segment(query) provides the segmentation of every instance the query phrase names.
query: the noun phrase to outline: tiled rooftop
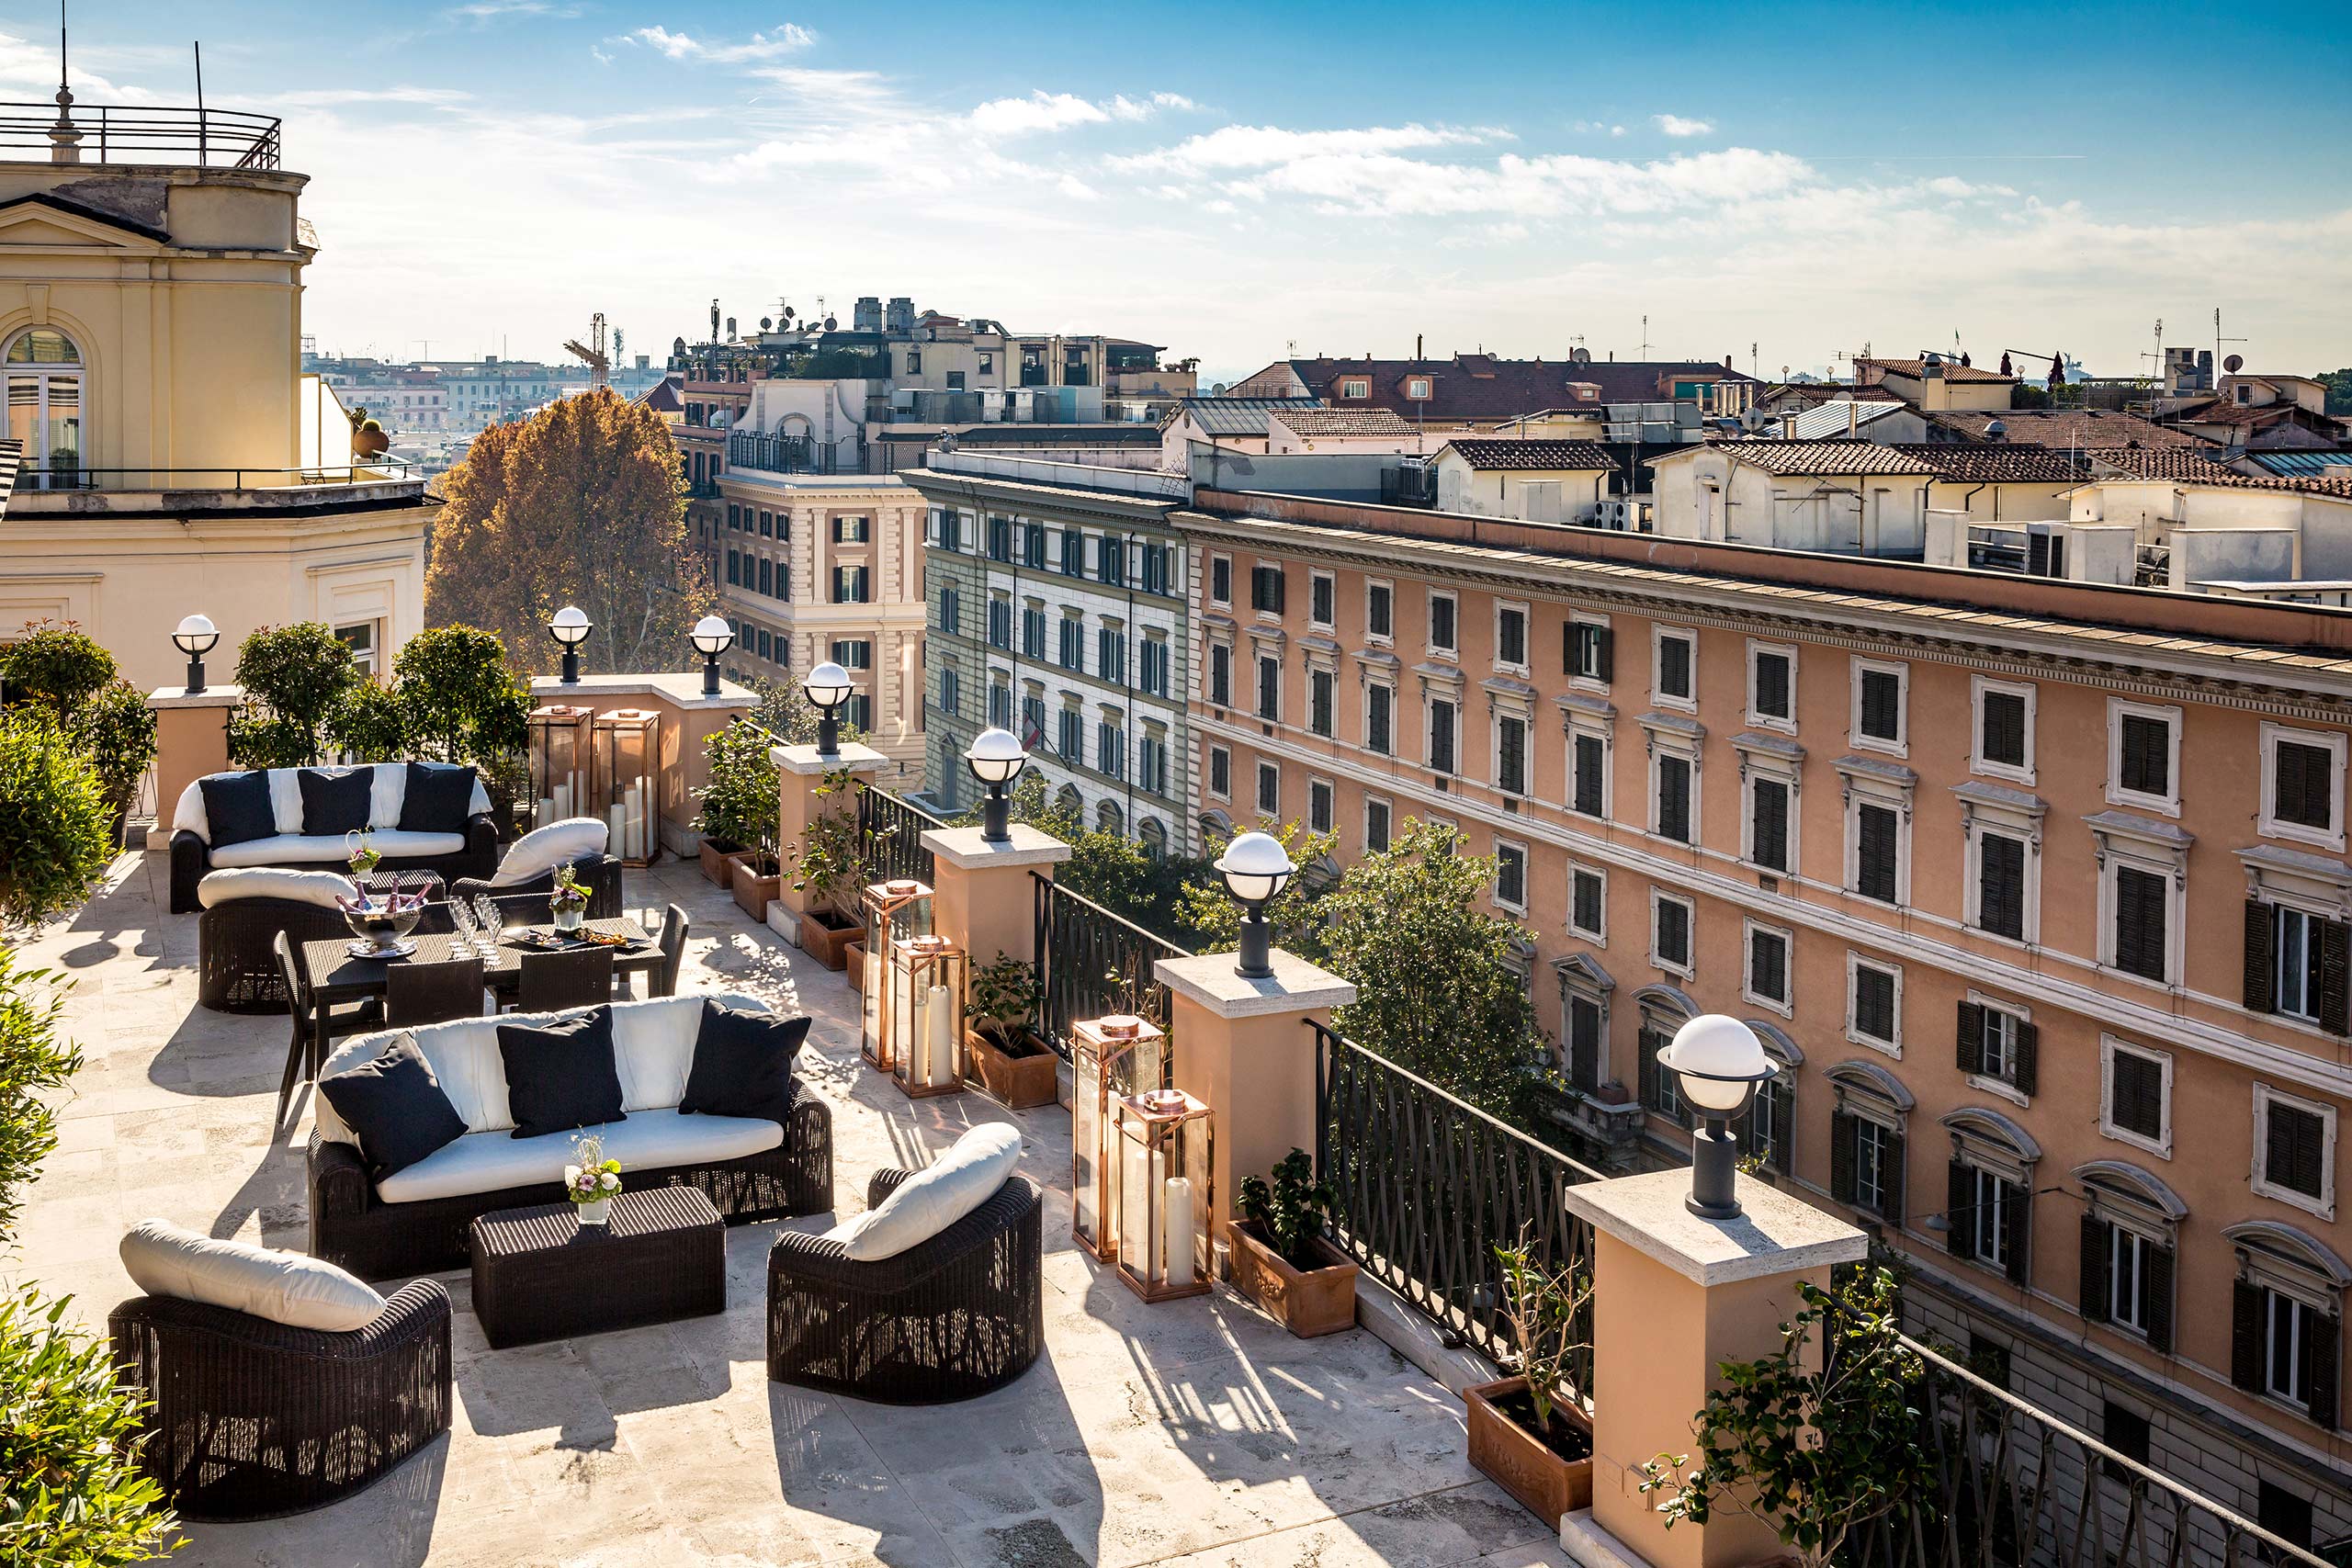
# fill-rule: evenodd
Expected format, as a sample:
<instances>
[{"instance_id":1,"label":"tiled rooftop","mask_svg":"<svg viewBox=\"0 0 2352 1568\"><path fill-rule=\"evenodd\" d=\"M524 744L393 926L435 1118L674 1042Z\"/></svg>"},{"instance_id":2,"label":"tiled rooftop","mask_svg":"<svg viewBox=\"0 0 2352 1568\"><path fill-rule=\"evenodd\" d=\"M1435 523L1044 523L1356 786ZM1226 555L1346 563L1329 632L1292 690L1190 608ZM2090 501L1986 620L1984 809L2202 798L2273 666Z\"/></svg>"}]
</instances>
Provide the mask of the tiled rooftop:
<instances>
[{"instance_id":1,"label":"tiled rooftop","mask_svg":"<svg viewBox=\"0 0 2352 1568\"><path fill-rule=\"evenodd\" d=\"M1231 1292L1148 1307L1069 1242L1069 1114L1057 1108L1010 1114L974 1093L911 1103L862 1067L854 992L737 908L685 863L628 872L628 903L642 919L679 902L695 921L681 990L743 990L815 1016L801 1068L834 1111L837 1192L846 1212L876 1168L922 1164L971 1122L1010 1120L1022 1129L1024 1171L1046 1189L1046 1355L1014 1385L970 1404L914 1409L876 1405L770 1382L763 1359L764 1260L776 1224L735 1227L727 1234L729 1310L722 1315L507 1350L490 1350L471 1313L466 1275L442 1275L456 1305L454 1428L370 1491L318 1512L265 1523L190 1526L178 1565L891 1564L893 1568L1080 1568L1084 1565L1427 1564L1565 1565L1555 1538L1466 1464L1461 1403L1366 1331L1298 1341ZM302 1124L273 1135L268 1124L288 1036L285 1019L211 1013L197 1006L196 917L164 915L164 860L132 854L77 915L30 940L25 958L74 978L66 1027L88 1058L61 1114L62 1143L28 1190L13 1271L29 1274L94 1328L131 1289L114 1250L128 1224L153 1214L217 1235L300 1249L306 1236Z\"/></svg>"},{"instance_id":2,"label":"tiled rooftop","mask_svg":"<svg viewBox=\"0 0 2352 1568\"><path fill-rule=\"evenodd\" d=\"M1618 464L1606 448L1593 442L1554 439L1489 439L1454 438L1449 445L1474 470L1554 471L1614 470Z\"/></svg>"}]
</instances>

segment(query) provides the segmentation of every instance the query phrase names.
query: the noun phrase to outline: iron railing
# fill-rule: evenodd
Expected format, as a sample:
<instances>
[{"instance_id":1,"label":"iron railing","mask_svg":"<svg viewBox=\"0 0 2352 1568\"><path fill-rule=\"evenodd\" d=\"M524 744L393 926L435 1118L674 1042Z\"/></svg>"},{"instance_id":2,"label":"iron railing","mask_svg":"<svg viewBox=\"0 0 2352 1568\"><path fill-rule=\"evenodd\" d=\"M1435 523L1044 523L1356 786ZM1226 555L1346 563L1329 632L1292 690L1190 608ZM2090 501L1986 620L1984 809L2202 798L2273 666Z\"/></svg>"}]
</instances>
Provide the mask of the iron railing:
<instances>
[{"instance_id":1,"label":"iron railing","mask_svg":"<svg viewBox=\"0 0 2352 1568\"><path fill-rule=\"evenodd\" d=\"M1171 1021L1167 987L1154 976L1153 966L1159 959L1186 957L1192 954L1046 877L1032 872L1035 967L1042 998L1040 1033L1065 1060L1071 1058L1074 1022L1116 1012L1131 1011L1166 1029Z\"/></svg>"},{"instance_id":2,"label":"iron railing","mask_svg":"<svg viewBox=\"0 0 2352 1568\"><path fill-rule=\"evenodd\" d=\"M1562 1198L1568 1187L1601 1179L1599 1173L1311 1020L1317 1060L1317 1170L1334 1193L1334 1239L1359 1265L1438 1324L1450 1343L1469 1345L1501 1365L1514 1363L1498 1247L1529 1243L1542 1267L1592 1283L1593 1238L1589 1222L1568 1213ZM1587 1345L1571 1360L1568 1381L1588 1410L1593 1396L1589 1303L1577 1338Z\"/></svg>"},{"instance_id":3,"label":"iron railing","mask_svg":"<svg viewBox=\"0 0 2352 1568\"><path fill-rule=\"evenodd\" d=\"M934 856L920 842L922 832L947 828L947 822L918 808L903 798L861 780L856 790L857 824L864 862L874 881L915 880L929 886L934 882Z\"/></svg>"},{"instance_id":4,"label":"iron railing","mask_svg":"<svg viewBox=\"0 0 2352 1568\"><path fill-rule=\"evenodd\" d=\"M1970 1371L1934 1349L1905 1337L1902 1343L1927 1366L1920 1406L1926 1444L1933 1456L1931 1493L1915 1506L1866 1526L1849 1539L1838 1561L1849 1568L1988 1568L2015 1564L2041 1568L2246 1568L2287 1562L2328 1568L2327 1561L2181 1485Z\"/></svg>"},{"instance_id":5,"label":"iron railing","mask_svg":"<svg viewBox=\"0 0 2352 1568\"><path fill-rule=\"evenodd\" d=\"M281 121L277 118L251 113L204 108L75 104L72 106L69 130L79 136L72 144L82 161L102 164L124 162L276 170L281 165ZM58 150L59 108L55 102L0 102L0 149L39 149L40 162L53 162Z\"/></svg>"},{"instance_id":6,"label":"iron railing","mask_svg":"<svg viewBox=\"0 0 2352 1568\"><path fill-rule=\"evenodd\" d=\"M408 459L382 457L361 462L332 466L214 468L96 468L56 461L26 463L19 472L16 485L19 494L45 491L295 491L320 486L349 486L414 481L424 478L421 466Z\"/></svg>"}]
</instances>

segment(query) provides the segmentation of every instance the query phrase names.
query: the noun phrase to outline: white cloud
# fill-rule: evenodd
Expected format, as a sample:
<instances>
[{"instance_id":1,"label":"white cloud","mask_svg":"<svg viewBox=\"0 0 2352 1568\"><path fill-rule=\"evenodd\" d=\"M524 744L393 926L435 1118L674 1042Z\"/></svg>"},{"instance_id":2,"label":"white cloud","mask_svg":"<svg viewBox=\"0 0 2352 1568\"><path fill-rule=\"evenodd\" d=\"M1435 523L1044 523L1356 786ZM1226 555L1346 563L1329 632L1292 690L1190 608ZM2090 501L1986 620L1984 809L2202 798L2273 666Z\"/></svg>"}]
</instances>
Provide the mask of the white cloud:
<instances>
[{"instance_id":1,"label":"white cloud","mask_svg":"<svg viewBox=\"0 0 2352 1568\"><path fill-rule=\"evenodd\" d=\"M1111 159L1112 166L1133 171L1158 170L1196 172L1266 167L1317 156L1358 156L1447 146L1473 145L1510 138L1509 132L1497 129L1413 125L1314 131L1236 125L1189 138L1174 146Z\"/></svg>"},{"instance_id":2,"label":"white cloud","mask_svg":"<svg viewBox=\"0 0 2352 1568\"><path fill-rule=\"evenodd\" d=\"M435 107L452 106L469 101L471 96L460 90L405 85L379 88L301 89L272 92L271 102L291 107L331 107L371 104Z\"/></svg>"},{"instance_id":3,"label":"white cloud","mask_svg":"<svg viewBox=\"0 0 2352 1568\"><path fill-rule=\"evenodd\" d=\"M465 4L451 6L442 13L445 19L481 25L508 17L572 18L581 15L579 6L548 0L470 0Z\"/></svg>"},{"instance_id":4,"label":"white cloud","mask_svg":"<svg viewBox=\"0 0 2352 1568\"><path fill-rule=\"evenodd\" d=\"M1710 134L1713 130L1713 122L1668 113L1653 116L1653 122L1659 130L1668 137L1686 138Z\"/></svg>"},{"instance_id":5,"label":"white cloud","mask_svg":"<svg viewBox=\"0 0 2352 1568\"><path fill-rule=\"evenodd\" d=\"M1049 94L1039 89L1026 97L1010 97L987 101L976 107L967 118L973 130L983 135L1002 136L1061 130L1077 125L1105 122L1112 117L1106 109L1090 101L1067 93Z\"/></svg>"},{"instance_id":6,"label":"white cloud","mask_svg":"<svg viewBox=\"0 0 2352 1568\"><path fill-rule=\"evenodd\" d=\"M753 32L746 40L721 42L673 31L658 24L640 28L610 41L641 45L674 61L729 64L768 62L802 51L816 42L815 33L789 21L768 32Z\"/></svg>"}]
</instances>

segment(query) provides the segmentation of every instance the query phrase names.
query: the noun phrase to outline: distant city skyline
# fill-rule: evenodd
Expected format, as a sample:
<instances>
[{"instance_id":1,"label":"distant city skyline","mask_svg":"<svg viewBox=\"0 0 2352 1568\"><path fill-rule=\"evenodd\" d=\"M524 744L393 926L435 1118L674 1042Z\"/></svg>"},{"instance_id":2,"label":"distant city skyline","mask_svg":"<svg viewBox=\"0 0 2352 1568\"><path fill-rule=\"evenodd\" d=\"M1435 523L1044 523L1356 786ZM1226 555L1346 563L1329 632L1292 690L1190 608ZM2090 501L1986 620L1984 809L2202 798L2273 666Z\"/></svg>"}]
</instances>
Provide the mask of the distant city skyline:
<instances>
[{"instance_id":1,"label":"distant city skyline","mask_svg":"<svg viewBox=\"0 0 2352 1568\"><path fill-rule=\"evenodd\" d=\"M581 0L488 0L336 18L290 5L139 4L74 15L72 85L85 102L193 102L192 39L203 39L207 103L277 114L322 249L307 279L306 325L323 350L400 358L495 353L553 360L600 309L640 354L707 334L710 299L747 329L783 300L846 316L857 295L911 295L922 308L999 318L1014 329L1146 336L1225 381L1286 354L1496 353L1703 358L1772 377L1860 352L2064 350L2097 375L2145 373L2159 316L2170 344L2239 351L2254 368L2310 372L2352 363L2352 175L2338 150L2352 141L2352 26L2331 8L1942 6L1664 18L1559 7L1459 19L1406 6L1223 6L1074 28L1045 6L827 15L716 2L691 12ZM56 90L56 14L0 4L0 90L26 101Z\"/></svg>"}]
</instances>

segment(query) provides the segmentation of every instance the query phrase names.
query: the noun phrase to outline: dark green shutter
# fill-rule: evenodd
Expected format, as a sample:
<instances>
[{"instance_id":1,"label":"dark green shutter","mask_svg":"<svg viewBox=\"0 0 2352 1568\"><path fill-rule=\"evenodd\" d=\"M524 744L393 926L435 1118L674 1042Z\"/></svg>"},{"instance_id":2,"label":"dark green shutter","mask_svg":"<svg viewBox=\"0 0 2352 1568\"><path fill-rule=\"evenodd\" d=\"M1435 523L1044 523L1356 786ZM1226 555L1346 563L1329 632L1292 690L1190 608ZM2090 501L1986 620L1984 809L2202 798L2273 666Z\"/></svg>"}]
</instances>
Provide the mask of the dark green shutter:
<instances>
[{"instance_id":1,"label":"dark green shutter","mask_svg":"<svg viewBox=\"0 0 2352 1568\"><path fill-rule=\"evenodd\" d=\"M1899 1227L1905 1216L1905 1140L1899 1132L1890 1136L1887 1143L1883 1180L1882 1217Z\"/></svg>"},{"instance_id":2,"label":"dark green shutter","mask_svg":"<svg viewBox=\"0 0 2352 1568\"><path fill-rule=\"evenodd\" d=\"M2102 1324L2109 1319L2109 1225L2095 1213L2086 1212L2080 1219L2080 1271L2079 1303L2085 1320Z\"/></svg>"},{"instance_id":3,"label":"dark green shutter","mask_svg":"<svg viewBox=\"0 0 2352 1568\"><path fill-rule=\"evenodd\" d=\"M2338 1386L2342 1322L2340 1314L2312 1314L2312 1336L2307 1343L2309 1355L2308 1409L2313 1422L2324 1428L2333 1430L2338 1424Z\"/></svg>"},{"instance_id":4,"label":"dark green shutter","mask_svg":"<svg viewBox=\"0 0 2352 1568\"><path fill-rule=\"evenodd\" d=\"M1957 1039L1957 1064L1959 1070L1965 1074L1979 1074L1983 1069L1982 1047L1984 1010L1982 1005L1962 998L1958 1005Z\"/></svg>"},{"instance_id":5,"label":"dark green shutter","mask_svg":"<svg viewBox=\"0 0 2352 1568\"><path fill-rule=\"evenodd\" d=\"M2272 906L2254 897L2246 899L2244 909L2243 1003L2247 1010L2262 1013L2271 1012L2275 1006L2274 982L2275 973L2275 919Z\"/></svg>"},{"instance_id":6,"label":"dark green shutter","mask_svg":"<svg viewBox=\"0 0 2352 1568\"><path fill-rule=\"evenodd\" d=\"M2023 1286L2029 1282L2032 1195L2030 1185L2010 1183L2004 1213L2005 1230L2006 1272L2010 1282Z\"/></svg>"},{"instance_id":7,"label":"dark green shutter","mask_svg":"<svg viewBox=\"0 0 2352 1568\"><path fill-rule=\"evenodd\" d=\"M2173 1345L2173 1306L2176 1253L2170 1247L2152 1247L2145 1249L2143 1280L2145 1336L2151 1348L2163 1354L2170 1354Z\"/></svg>"},{"instance_id":8,"label":"dark green shutter","mask_svg":"<svg viewBox=\"0 0 2352 1568\"><path fill-rule=\"evenodd\" d=\"M1657 1110L1657 1077L1659 1066L1655 1055L1659 1043L1653 1032L1644 1030L1637 1034L1637 1094L1644 1110Z\"/></svg>"},{"instance_id":9,"label":"dark green shutter","mask_svg":"<svg viewBox=\"0 0 2352 1568\"><path fill-rule=\"evenodd\" d=\"M2016 1026L2013 1048L2012 1085L2019 1093L2030 1097L2036 1093L2038 1079L2038 1026L2020 1020Z\"/></svg>"},{"instance_id":10,"label":"dark green shutter","mask_svg":"<svg viewBox=\"0 0 2352 1568\"><path fill-rule=\"evenodd\" d=\"M1793 1088L1788 1073L1783 1072L1767 1084L1762 1092L1773 1100L1775 1137L1770 1160L1775 1168L1784 1175L1792 1173L1794 1134Z\"/></svg>"},{"instance_id":11,"label":"dark green shutter","mask_svg":"<svg viewBox=\"0 0 2352 1568\"><path fill-rule=\"evenodd\" d=\"M1598 678L1604 682L1613 680L1613 627L1602 626L1597 629L1598 660Z\"/></svg>"},{"instance_id":12,"label":"dark green shutter","mask_svg":"<svg viewBox=\"0 0 2352 1568\"><path fill-rule=\"evenodd\" d=\"M2233 1304L2232 1382L2243 1391L2260 1393L2263 1378L2263 1292L2260 1287L2244 1278L2233 1282Z\"/></svg>"},{"instance_id":13,"label":"dark green shutter","mask_svg":"<svg viewBox=\"0 0 2352 1568\"><path fill-rule=\"evenodd\" d=\"M1865 804L1858 808L1857 891L1864 897L1889 903L1896 902L1898 887L1897 870L1898 819L1893 808Z\"/></svg>"},{"instance_id":14,"label":"dark green shutter","mask_svg":"<svg viewBox=\"0 0 2352 1568\"><path fill-rule=\"evenodd\" d=\"M1831 1195L1835 1201L1850 1203L1854 1201L1856 1189L1856 1120L1842 1109L1832 1111L1832 1152L1830 1183Z\"/></svg>"},{"instance_id":15,"label":"dark green shutter","mask_svg":"<svg viewBox=\"0 0 2352 1568\"><path fill-rule=\"evenodd\" d=\"M2322 1028L2340 1035L2352 1032L2352 924L2338 920L2323 921L2320 932L2320 952L2316 982L2317 1020Z\"/></svg>"},{"instance_id":16,"label":"dark green shutter","mask_svg":"<svg viewBox=\"0 0 2352 1568\"><path fill-rule=\"evenodd\" d=\"M1962 1258L1974 1258L1975 1215L1973 1205L1973 1188L1972 1168L1955 1156L1949 1163L1946 1220L1948 1224L1945 1239L1949 1250Z\"/></svg>"},{"instance_id":17,"label":"dark green shutter","mask_svg":"<svg viewBox=\"0 0 2352 1568\"><path fill-rule=\"evenodd\" d=\"M1788 833L1789 791L1783 781L1758 778L1751 784L1752 853L1756 863L1779 871L1789 871L1787 842Z\"/></svg>"}]
</instances>

